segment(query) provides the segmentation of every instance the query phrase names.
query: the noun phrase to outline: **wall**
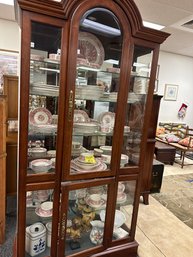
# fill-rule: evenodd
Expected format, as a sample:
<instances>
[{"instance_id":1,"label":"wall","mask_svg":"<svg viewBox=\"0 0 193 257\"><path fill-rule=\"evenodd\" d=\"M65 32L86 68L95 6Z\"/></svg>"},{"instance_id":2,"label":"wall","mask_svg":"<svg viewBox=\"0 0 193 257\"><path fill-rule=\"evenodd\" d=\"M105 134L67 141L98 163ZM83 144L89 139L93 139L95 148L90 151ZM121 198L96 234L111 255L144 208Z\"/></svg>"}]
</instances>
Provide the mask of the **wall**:
<instances>
[{"instance_id":1,"label":"wall","mask_svg":"<svg viewBox=\"0 0 193 257\"><path fill-rule=\"evenodd\" d=\"M17 23L13 21L11 21L0 19L0 49L15 51L19 51L20 45L20 31L19 27Z\"/></svg>"},{"instance_id":2,"label":"wall","mask_svg":"<svg viewBox=\"0 0 193 257\"><path fill-rule=\"evenodd\" d=\"M193 128L193 58L175 54L164 52L160 52L159 61L160 68L159 77L159 81L158 94L164 95L165 84L174 84L179 85L177 99L176 101L166 101L163 96L161 103L159 116L158 121L173 122L183 122ZM185 118L183 119L179 119L177 114L180 107L183 102L188 105Z\"/></svg>"}]
</instances>

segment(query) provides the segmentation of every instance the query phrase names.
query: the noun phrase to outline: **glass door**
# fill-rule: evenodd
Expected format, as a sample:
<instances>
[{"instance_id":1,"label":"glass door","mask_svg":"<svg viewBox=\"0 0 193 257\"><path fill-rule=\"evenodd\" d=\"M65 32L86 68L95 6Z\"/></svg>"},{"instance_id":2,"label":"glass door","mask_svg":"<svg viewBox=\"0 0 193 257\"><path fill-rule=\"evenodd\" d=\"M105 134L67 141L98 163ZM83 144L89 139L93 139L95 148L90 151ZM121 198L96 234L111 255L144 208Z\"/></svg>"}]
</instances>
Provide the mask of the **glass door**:
<instances>
[{"instance_id":1,"label":"glass door","mask_svg":"<svg viewBox=\"0 0 193 257\"><path fill-rule=\"evenodd\" d=\"M90 255L96 253L105 249L110 230L108 229L111 223L111 215L107 218L104 213L112 211L109 202L113 195L114 180L105 178L104 180L97 179L93 181L88 180L83 182L63 183L62 185L60 207L60 221L59 230L60 228L59 239L58 254L60 257L65 256L70 256L77 253L81 254L85 253Z\"/></svg>"},{"instance_id":2,"label":"glass door","mask_svg":"<svg viewBox=\"0 0 193 257\"><path fill-rule=\"evenodd\" d=\"M74 23L79 22L78 32L77 26L72 38L71 44L76 46L76 51L71 51L69 56L75 55L75 59L70 57L70 67L75 67L75 71L72 70L68 72L67 79L69 99L68 114L67 118L69 122L66 126L66 130L72 131L71 137L66 138L66 144L67 148L71 148L71 153L64 157L64 166L63 170L67 171L70 166L69 174L63 174L63 180L74 179L87 176L87 178L103 176L111 176L116 172L114 167L117 165L117 158L116 149L113 145L119 132L116 128L118 98L120 90L121 67L123 50L123 33L118 19L114 13L106 8L91 8L83 14L80 19L74 17ZM73 113L73 117L69 119L69 114ZM74 109L70 110L71 105Z\"/></svg>"},{"instance_id":3,"label":"glass door","mask_svg":"<svg viewBox=\"0 0 193 257\"><path fill-rule=\"evenodd\" d=\"M60 73L60 63L61 41L61 28L33 21L31 24L31 40L30 63L30 72L29 95L29 115L28 138L28 167L27 174L46 174L55 173L56 150L58 115L58 104Z\"/></svg>"}]
</instances>

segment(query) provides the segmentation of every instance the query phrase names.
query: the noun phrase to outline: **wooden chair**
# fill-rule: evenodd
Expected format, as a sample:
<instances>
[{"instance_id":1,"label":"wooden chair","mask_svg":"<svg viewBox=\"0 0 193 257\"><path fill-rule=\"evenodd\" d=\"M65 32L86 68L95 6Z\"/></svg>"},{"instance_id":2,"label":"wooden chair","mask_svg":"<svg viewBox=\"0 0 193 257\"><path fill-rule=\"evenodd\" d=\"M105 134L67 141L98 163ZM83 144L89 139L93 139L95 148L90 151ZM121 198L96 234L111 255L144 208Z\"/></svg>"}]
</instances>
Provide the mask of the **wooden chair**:
<instances>
[{"instance_id":1,"label":"wooden chair","mask_svg":"<svg viewBox=\"0 0 193 257\"><path fill-rule=\"evenodd\" d=\"M180 152L181 168L183 168L185 164L184 163L184 160L187 153L193 153L193 129L188 126L186 128L182 127L181 129L178 128L177 130L174 126L171 132L172 133L173 133L181 139L180 141L183 142L181 141L185 142L183 144L175 143L171 143L169 144L173 146L177 149L176 150ZM187 165L193 165L193 164L186 164Z\"/></svg>"}]
</instances>

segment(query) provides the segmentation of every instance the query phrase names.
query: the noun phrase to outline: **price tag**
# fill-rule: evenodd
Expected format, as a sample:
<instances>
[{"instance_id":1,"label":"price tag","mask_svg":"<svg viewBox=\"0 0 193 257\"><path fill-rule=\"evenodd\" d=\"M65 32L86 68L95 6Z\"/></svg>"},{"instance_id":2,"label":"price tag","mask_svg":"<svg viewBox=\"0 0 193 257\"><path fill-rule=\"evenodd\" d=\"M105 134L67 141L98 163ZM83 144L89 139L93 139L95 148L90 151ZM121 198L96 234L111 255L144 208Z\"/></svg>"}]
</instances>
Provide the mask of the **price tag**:
<instances>
[{"instance_id":1,"label":"price tag","mask_svg":"<svg viewBox=\"0 0 193 257\"><path fill-rule=\"evenodd\" d=\"M86 163L95 164L96 162L95 158L93 157L95 156L85 156L85 161Z\"/></svg>"}]
</instances>

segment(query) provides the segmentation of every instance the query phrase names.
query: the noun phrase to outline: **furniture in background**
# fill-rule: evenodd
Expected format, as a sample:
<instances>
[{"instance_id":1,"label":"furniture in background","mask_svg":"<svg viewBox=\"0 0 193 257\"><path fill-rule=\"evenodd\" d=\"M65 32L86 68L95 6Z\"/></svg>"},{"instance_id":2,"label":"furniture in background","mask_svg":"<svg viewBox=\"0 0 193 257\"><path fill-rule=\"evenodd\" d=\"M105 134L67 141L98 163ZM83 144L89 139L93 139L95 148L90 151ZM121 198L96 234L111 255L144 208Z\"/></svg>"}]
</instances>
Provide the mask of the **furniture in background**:
<instances>
[{"instance_id":1,"label":"furniture in background","mask_svg":"<svg viewBox=\"0 0 193 257\"><path fill-rule=\"evenodd\" d=\"M152 170L152 177L150 193L159 193L161 189L163 175L164 169L164 164L161 162L154 159L153 161Z\"/></svg>"},{"instance_id":2,"label":"furniture in background","mask_svg":"<svg viewBox=\"0 0 193 257\"><path fill-rule=\"evenodd\" d=\"M150 114L151 112L150 119L148 129L148 140L147 138L145 157L143 171L142 175L141 190L141 195L143 196L143 200L144 204L149 204L149 196L152 183L152 168L154 156L155 143L156 131L158 119L160 104L161 100L163 96L159 95L154 95L153 98L153 104Z\"/></svg>"},{"instance_id":3,"label":"furniture in background","mask_svg":"<svg viewBox=\"0 0 193 257\"><path fill-rule=\"evenodd\" d=\"M172 166L175 160L176 150L176 148L170 145L157 141L155 144L155 150L156 160L160 161L161 162L167 164L171 164Z\"/></svg>"},{"instance_id":4,"label":"furniture in background","mask_svg":"<svg viewBox=\"0 0 193 257\"><path fill-rule=\"evenodd\" d=\"M165 124L163 128L164 128L162 132L157 134L156 139L158 141L166 144L175 148L178 154L179 151L180 155L180 162L175 162L181 165L181 169L185 165L184 163L185 157L187 153L193 153L193 129L188 126L183 124L181 125L174 123L168 123L167 125ZM193 165L191 164L186 164L187 165ZM159 127L159 131L161 131L160 129ZM177 155L176 158L178 158Z\"/></svg>"},{"instance_id":5,"label":"furniture in background","mask_svg":"<svg viewBox=\"0 0 193 257\"><path fill-rule=\"evenodd\" d=\"M17 192L17 150L18 128L18 77L16 76L8 75L4 75L3 78L3 94L7 96L6 99L6 122L7 126L6 133L6 147L7 151L6 168L6 190L7 196L15 195Z\"/></svg>"},{"instance_id":6,"label":"furniture in background","mask_svg":"<svg viewBox=\"0 0 193 257\"><path fill-rule=\"evenodd\" d=\"M6 98L4 95L0 95L0 244L2 244L4 242L5 238L5 226L6 218L5 220L6 204Z\"/></svg>"}]
</instances>

